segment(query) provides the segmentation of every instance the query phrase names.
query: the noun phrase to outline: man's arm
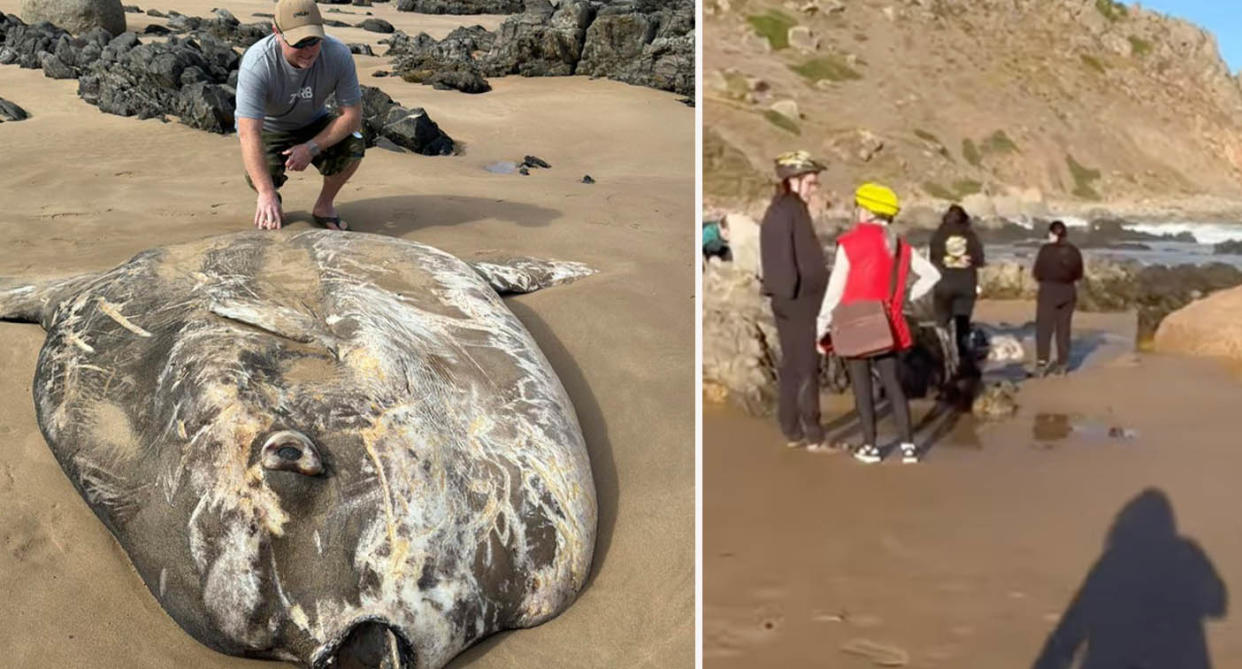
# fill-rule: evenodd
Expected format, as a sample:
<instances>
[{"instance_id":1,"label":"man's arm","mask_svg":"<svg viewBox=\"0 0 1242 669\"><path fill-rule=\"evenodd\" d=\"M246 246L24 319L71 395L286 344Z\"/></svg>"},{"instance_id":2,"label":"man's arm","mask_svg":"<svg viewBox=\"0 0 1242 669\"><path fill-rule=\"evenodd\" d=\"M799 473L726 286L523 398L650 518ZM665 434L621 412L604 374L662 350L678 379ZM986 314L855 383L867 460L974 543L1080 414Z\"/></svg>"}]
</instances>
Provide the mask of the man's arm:
<instances>
[{"instance_id":1,"label":"man's arm","mask_svg":"<svg viewBox=\"0 0 1242 669\"><path fill-rule=\"evenodd\" d=\"M266 165L261 137L263 120L254 118L237 118L237 127L240 140L244 166L258 194L254 222L256 226L262 229L278 229L282 222L281 208L273 181Z\"/></svg>"},{"instance_id":2,"label":"man's arm","mask_svg":"<svg viewBox=\"0 0 1242 669\"><path fill-rule=\"evenodd\" d=\"M779 204L769 210L760 227L760 253L762 261L763 287L768 295L782 299L793 299L797 292L799 275L794 250L792 221L786 205Z\"/></svg>"},{"instance_id":3,"label":"man's arm","mask_svg":"<svg viewBox=\"0 0 1242 669\"><path fill-rule=\"evenodd\" d=\"M362 101L361 88L358 82L356 68L353 57L344 46L336 42L326 43L320 57L324 58L331 70L339 72L334 91L339 108L339 116L305 144L298 145L284 152L288 156L286 167L295 171L303 170L319 152L342 141L351 134L361 129L362 112L361 107Z\"/></svg>"},{"instance_id":4,"label":"man's arm","mask_svg":"<svg viewBox=\"0 0 1242 669\"><path fill-rule=\"evenodd\" d=\"M340 115L330 123L312 139L305 143L297 145L284 151L283 155L287 156L286 168L295 171L304 170L315 156L323 150L343 140L352 133L361 129L361 103L355 105L340 107Z\"/></svg>"}]
</instances>

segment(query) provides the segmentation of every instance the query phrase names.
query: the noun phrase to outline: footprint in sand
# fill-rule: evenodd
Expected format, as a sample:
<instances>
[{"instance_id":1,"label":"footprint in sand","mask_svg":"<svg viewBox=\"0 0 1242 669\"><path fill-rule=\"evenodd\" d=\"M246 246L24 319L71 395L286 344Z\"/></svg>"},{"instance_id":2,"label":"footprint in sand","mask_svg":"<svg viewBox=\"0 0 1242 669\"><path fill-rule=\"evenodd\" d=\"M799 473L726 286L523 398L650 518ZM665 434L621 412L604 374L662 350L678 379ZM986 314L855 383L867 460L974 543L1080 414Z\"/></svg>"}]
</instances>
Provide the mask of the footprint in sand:
<instances>
[{"instance_id":1,"label":"footprint in sand","mask_svg":"<svg viewBox=\"0 0 1242 669\"><path fill-rule=\"evenodd\" d=\"M909 654L902 649L895 646L880 643L867 639L858 638L848 642L841 647L841 652L862 656L871 661L874 665L884 667L899 667L906 666L909 662Z\"/></svg>"},{"instance_id":2,"label":"footprint in sand","mask_svg":"<svg viewBox=\"0 0 1242 669\"><path fill-rule=\"evenodd\" d=\"M730 607L726 609L714 609L709 613L705 608L705 627L703 637L703 649L704 657L734 657L740 655L748 649L765 644L775 639L779 629L783 627L784 619L780 613L767 607L761 607L757 610L740 607Z\"/></svg>"}]
</instances>

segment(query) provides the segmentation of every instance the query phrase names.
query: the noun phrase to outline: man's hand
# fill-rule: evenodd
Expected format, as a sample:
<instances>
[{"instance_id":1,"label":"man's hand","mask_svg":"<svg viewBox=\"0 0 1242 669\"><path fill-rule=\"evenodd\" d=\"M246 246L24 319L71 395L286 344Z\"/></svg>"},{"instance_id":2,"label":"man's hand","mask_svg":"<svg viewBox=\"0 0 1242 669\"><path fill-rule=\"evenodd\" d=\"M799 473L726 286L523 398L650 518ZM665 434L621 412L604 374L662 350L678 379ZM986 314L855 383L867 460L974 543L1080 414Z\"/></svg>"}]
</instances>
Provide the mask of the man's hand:
<instances>
[{"instance_id":1,"label":"man's hand","mask_svg":"<svg viewBox=\"0 0 1242 669\"><path fill-rule=\"evenodd\" d=\"M313 157L310 146L304 143L296 145L282 152L282 155L288 156L285 165L286 169L294 171L302 171L310 164Z\"/></svg>"},{"instance_id":2,"label":"man's hand","mask_svg":"<svg viewBox=\"0 0 1242 669\"><path fill-rule=\"evenodd\" d=\"M267 193L260 193L257 199L254 221L256 226L260 229L279 229L283 221L283 215L280 202L275 191Z\"/></svg>"}]
</instances>

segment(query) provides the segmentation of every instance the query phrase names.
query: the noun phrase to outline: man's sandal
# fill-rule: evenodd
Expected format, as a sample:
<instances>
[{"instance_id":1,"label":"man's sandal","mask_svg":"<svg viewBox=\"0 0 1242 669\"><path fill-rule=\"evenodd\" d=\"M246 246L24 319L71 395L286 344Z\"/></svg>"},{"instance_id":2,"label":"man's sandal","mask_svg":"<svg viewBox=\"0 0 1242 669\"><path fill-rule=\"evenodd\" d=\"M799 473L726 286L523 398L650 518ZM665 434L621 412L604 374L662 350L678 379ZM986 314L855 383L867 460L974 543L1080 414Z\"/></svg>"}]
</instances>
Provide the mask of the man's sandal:
<instances>
[{"instance_id":1,"label":"man's sandal","mask_svg":"<svg viewBox=\"0 0 1242 669\"><path fill-rule=\"evenodd\" d=\"M323 216L313 215L314 222L329 229L336 230L346 231L350 229L347 223L342 220L339 216Z\"/></svg>"}]
</instances>

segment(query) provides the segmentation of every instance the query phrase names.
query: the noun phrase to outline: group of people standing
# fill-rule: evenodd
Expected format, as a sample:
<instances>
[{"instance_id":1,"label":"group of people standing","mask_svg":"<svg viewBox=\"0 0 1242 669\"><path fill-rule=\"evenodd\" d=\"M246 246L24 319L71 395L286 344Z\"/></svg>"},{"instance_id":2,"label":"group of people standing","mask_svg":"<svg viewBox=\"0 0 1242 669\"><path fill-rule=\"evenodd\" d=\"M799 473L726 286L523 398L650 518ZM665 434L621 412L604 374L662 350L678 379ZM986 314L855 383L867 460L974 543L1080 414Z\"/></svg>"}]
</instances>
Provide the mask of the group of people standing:
<instances>
[{"instance_id":1,"label":"group of people standing","mask_svg":"<svg viewBox=\"0 0 1242 669\"><path fill-rule=\"evenodd\" d=\"M850 354L836 350L846 363L864 440L851 450L856 460L875 464L883 458L876 439L876 409L871 381L877 375L892 409L900 440L899 449L903 463L918 463L921 454L914 440L909 406L900 379L901 354L913 345L913 336L903 313L904 305L932 293L939 321L953 328L964 374L977 374L970 343L971 319L978 290L978 268L984 265L984 249L963 207L951 205L930 242L930 260L906 243L890 226L900 210L899 198L888 186L865 182L854 192L853 226L838 238L831 271L826 264L822 247L815 233L808 204L819 187L819 175L826 167L803 150L780 155L776 160L777 189L761 224L760 241L763 292L770 298L779 336L782 359L778 371L780 426L789 447L804 447L813 452L839 452L843 447L825 440L819 405L819 356L834 353L834 339L856 339L863 330L874 333L876 314L884 313L888 331L877 346ZM1040 285L1037 313L1037 375L1068 369L1069 329L1076 298L1074 283L1083 277L1082 254L1066 241L1066 226L1058 220L1051 226L1049 243L1041 247L1033 272ZM1055 331L1059 357L1057 366L1049 366L1049 344Z\"/></svg>"}]
</instances>

